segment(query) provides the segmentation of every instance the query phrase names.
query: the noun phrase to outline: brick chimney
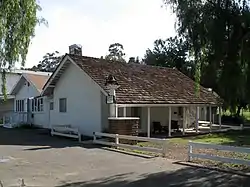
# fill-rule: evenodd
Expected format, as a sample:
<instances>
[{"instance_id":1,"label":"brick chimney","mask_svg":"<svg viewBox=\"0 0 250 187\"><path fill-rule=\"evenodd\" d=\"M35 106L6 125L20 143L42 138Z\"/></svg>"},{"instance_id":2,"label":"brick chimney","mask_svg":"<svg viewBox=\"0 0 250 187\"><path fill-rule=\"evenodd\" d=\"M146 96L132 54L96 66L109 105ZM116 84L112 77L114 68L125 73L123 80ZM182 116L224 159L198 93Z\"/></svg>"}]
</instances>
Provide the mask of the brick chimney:
<instances>
[{"instance_id":1,"label":"brick chimney","mask_svg":"<svg viewBox=\"0 0 250 187\"><path fill-rule=\"evenodd\" d=\"M69 54L72 54L82 56L82 46L78 44L72 44L74 45L70 45L69 48Z\"/></svg>"},{"instance_id":2,"label":"brick chimney","mask_svg":"<svg viewBox=\"0 0 250 187\"><path fill-rule=\"evenodd\" d=\"M135 63L135 57L130 57L128 63Z\"/></svg>"}]
</instances>

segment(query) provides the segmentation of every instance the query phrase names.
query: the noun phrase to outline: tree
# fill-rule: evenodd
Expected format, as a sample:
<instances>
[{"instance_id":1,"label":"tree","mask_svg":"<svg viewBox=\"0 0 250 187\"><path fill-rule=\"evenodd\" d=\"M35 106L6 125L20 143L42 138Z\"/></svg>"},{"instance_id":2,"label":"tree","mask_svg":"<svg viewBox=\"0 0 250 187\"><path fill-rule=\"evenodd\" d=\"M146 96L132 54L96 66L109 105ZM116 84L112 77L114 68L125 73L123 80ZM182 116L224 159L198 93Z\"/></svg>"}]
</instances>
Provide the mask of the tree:
<instances>
[{"instance_id":1,"label":"tree","mask_svg":"<svg viewBox=\"0 0 250 187\"><path fill-rule=\"evenodd\" d=\"M21 64L24 65L30 42L35 33L35 27L37 23L45 23L45 19L37 17L36 13L41 10L40 6L36 2L36 0L5 0L0 2L0 68L2 71L2 92L6 101L7 97L6 88L6 83L5 68L9 69L15 66L15 63L21 61Z\"/></svg>"},{"instance_id":2,"label":"tree","mask_svg":"<svg viewBox=\"0 0 250 187\"><path fill-rule=\"evenodd\" d=\"M60 52L56 51L51 53L46 53L43 57L43 58L38 64L38 65L31 67L33 68L28 68L27 70L37 71L48 72L53 72L55 70L59 63L61 58L63 57L58 53Z\"/></svg>"},{"instance_id":3,"label":"tree","mask_svg":"<svg viewBox=\"0 0 250 187\"><path fill-rule=\"evenodd\" d=\"M250 94L250 12L249 1L245 0L198 0L194 1L188 0L164 0L165 4L170 5L177 18L177 28L178 34L187 40L191 47L191 50L195 60L196 72L195 76L197 85L201 82L214 86L215 91L224 98L225 104L235 111L236 107L238 107L238 112L246 103L250 103L249 92ZM204 82L202 79L206 77Z\"/></svg>"},{"instance_id":4,"label":"tree","mask_svg":"<svg viewBox=\"0 0 250 187\"><path fill-rule=\"evenodd\" d=\"M154 42L154 47L152 50L150 49L147 50L143 60L145 64L165 67L176 68L185 74L193 78L194 67L191 59L189 59L189 54L188 56L189 48L188 43L182 39L177 37L171 37L165 40L159 39Z\"/></svg>"},{"instance_id":5,"label":"tree","mask_svg":"<svg viewBox=\"0 0 250 187\"><path fill-rule=\"evenodd\" d=\"M119 43L113 43L115 44L111 44L109 47L109 54L104 58L107 60L111 60L123 62L126 62L124 58L125 55L123 45Z\"/></svg>"}]
</instances>

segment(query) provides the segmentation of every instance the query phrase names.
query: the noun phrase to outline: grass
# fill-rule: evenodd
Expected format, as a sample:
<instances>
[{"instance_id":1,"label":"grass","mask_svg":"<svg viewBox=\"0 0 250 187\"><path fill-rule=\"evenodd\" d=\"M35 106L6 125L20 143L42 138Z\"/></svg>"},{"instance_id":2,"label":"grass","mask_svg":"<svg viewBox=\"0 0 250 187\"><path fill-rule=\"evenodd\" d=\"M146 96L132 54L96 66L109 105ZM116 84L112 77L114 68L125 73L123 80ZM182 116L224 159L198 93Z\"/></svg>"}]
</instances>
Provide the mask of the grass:
<instances>
[{"instance_id":1,"label":"grass","mask_svg":"<svg viewBox=\"0 0 250 187\"><path fill-rule=\"evenodd\" d=\"M248 120L249 122L250 120L250 111L246 110L244 110L243 113L244 118Z\"/></svg>"},{"instance_id":2,"label":"grass","mask_svg":"<svg viewBox=\"0 0 250 187\"><path fill-rule=\"evenodd\" d=\"M187 146L189 141L205 143L216 144L224 145L239 146L250 147L250 130L238 131L232 131L234 130L226 132L220 133L216 133L204 135L192 136L192 137L172 138L167 140L169 145L169 149L177 149L181 152L187 152ZM136 145L143 147L149 147L160 148L163 146L161 145L156 143L146 142L140 142ZM152 155L152 153L142 152L143 151L130 150L133 152ZM247 159L250 159L249 155ZM178 151L175 150L177 153L178 155ZM235 152L234 156L237 155Z\"/></svg>"},{"instance_id":3,"label":"grass","mask_svg":"<svg viewBox=\"0 0 250 187\"><path fill-rule=\"evenodd\" d=\"M250 110L244 110L242 111L244 112L240 113L243 117L245 119L248 121L250 121ZM227 109L224 113L223 111L223 115L230 116L233 114L228 110Z\"/></svg>"}]
</instances>

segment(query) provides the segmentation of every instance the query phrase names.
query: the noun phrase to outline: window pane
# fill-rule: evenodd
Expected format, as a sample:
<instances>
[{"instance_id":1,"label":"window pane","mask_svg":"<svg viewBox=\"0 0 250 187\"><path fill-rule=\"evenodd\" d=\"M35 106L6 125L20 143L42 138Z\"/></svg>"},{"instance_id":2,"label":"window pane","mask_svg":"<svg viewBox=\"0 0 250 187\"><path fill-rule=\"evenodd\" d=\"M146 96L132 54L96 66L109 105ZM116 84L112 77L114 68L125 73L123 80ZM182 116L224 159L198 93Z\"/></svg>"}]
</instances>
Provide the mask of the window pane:
<instances>
[{"instance_id":1,"label":"window pane","mask_svg":"<svg viewBox=\"0 0 250 187\"><path fill-rule=\"evenodd\" d=\"M36 112L37 110L37 99L34 99L35 106L34 110L35 109Z\"/></svg>"},{"instance_id":2,"label":"window pane","mask_svg":"<svg viewBox=\"0 0 250 187\"><path fill-rule=\"evenodd\" d=\"M52 102L50 102L50 110L53 110L54 108L54 103Z\"/></svg>"},{"instance_id":3,"label":"window pane","mask_svg":"<svg viewBox=\"0 0 250 187\"><path fill-rule=\"evenodd\" d=\"M59 112L66 112L67 110L67 102L66 98L62 98L60 99L59 100Z\"/></svg>"},{"instance_id":4,"label":"window pane","mask_svg":"<svg viewBox=\"0 0 250 187\"><path fill-rule=\"evenodd\" d=\"M40 111L43 111L43 98L41 98L40 101Z\"/></svg>"},{"instance_id":5,"label":"window pane","mask_svg":"<svg viewBox=\"0 0 250 187\"><path fill-rule=\"evenodd\" d=\"M32 104L31 108L32 106L32 111L34 111L34 99L31 100L31 106Z\"/></svg>"},{"instance_id":6,"label":"window pane","mask_svg":"<svg viewBox=\"0 0 250 187\"><path fill-rule=\"evenodd\" d=\"M21 100L21 111L24 112L24 100Z\"/></svg>"},{"instance_id":7,"label":"window pane","mask_svg":"<svg viewBox=\"0 0 250 187\"><path fill-rule=\"evenodd\" d=\"M15 109L16 113L18 110L18 100L16 100L16 104Z\"/></svg>"},{"instance_id":8,"label":"window pane","mask_svg":"<svg viewBox=\"0 0 250 187\"><path fill-rule=\"evenodd\" d=\"M39 111L40 111L41 100L39 99L37 99L38 112Z\"/></svg>"},{"instance_id":9,"label":"window pane","mask_svg":"<svg viewBox=\"0 0 250 187\"><path fill-rule=\"evenodd\" d=\"M20 109L20 100L18 100L18 104L17 107L18 105L17 110L19 113Z\"/></svg>"}]
</instances>

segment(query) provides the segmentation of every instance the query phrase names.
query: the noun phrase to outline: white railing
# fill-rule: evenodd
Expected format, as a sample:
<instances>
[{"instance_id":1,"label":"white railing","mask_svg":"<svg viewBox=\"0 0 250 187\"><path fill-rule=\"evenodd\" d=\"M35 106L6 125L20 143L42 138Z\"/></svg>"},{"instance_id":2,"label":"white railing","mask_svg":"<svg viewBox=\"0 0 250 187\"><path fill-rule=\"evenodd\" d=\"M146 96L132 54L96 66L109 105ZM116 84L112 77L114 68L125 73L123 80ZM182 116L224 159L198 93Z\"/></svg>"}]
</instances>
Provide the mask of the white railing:
<instances>
[{"instance_id":1,"label":"white railing","mask_svg":"<svg viewBox=\"0 0 250 187\"><path fill-rule=\"evenodd\" d=\"M93 135L93 143L98 144L110 146L113 146L117 148L125 148L135 150L145 151L148 152L159 153L163 155L165 158L167 147L167 140L165 139L150 138L144 137L132 136L115 134L103 133L98 132L94 132ZM139 141L156 143L162 145L162 147L160 148L148 147L144 147L133 145L119 143L120 138L121 139L126 140L130 140ZM103 137L114 138L115 142L110 142L103 140L99 139L98 141L97 137Z\"/></svg>"},{"instance_id":2,"label":"white railing","mask_svg":"<svg viewBox=\"0 0 250 187\"><path fill-rule=\"evenodd\" d=\"M75 138L78 139L79 142L81 142L81 135L80 131L78 127L73 127L70 125L52 125L51 129L51 133L52 137L54 135L67 137L71 138Z\"/></svg>"},{"instance_id":3,"label":"white railing","mask_svg":"<svg viewBox=\"0 0 250 187\"><path fill-rule=\"evenodd\" d=\"M239 153L245 153L250 154L250 148L239 147L229 146L220 145L204 143L200 143L192 142L190 140L189 144L188 155L188 160L191 161L192 161L193 158L198 158L211 160L228 163L239 164L246 165L250 166L250 160L241 159L224 157L217 156L213 155L203 154L193 153L193 149L195 148L202 149L213 149L223 151L229 151Z\"/></svg>"},{"instance_id":4,"label":"white railing","mask_svg":"<svg viewBox=\"0 0 250 187\"><path fill-rule=\"evenodd\" d=\"M3 126L7 128L14 128L20 126L21 124L25 124L28 123L28 113L26 112L14 112L12 113L11 113L7 115L3 116Z\"/></svg>"}]
</instances>

